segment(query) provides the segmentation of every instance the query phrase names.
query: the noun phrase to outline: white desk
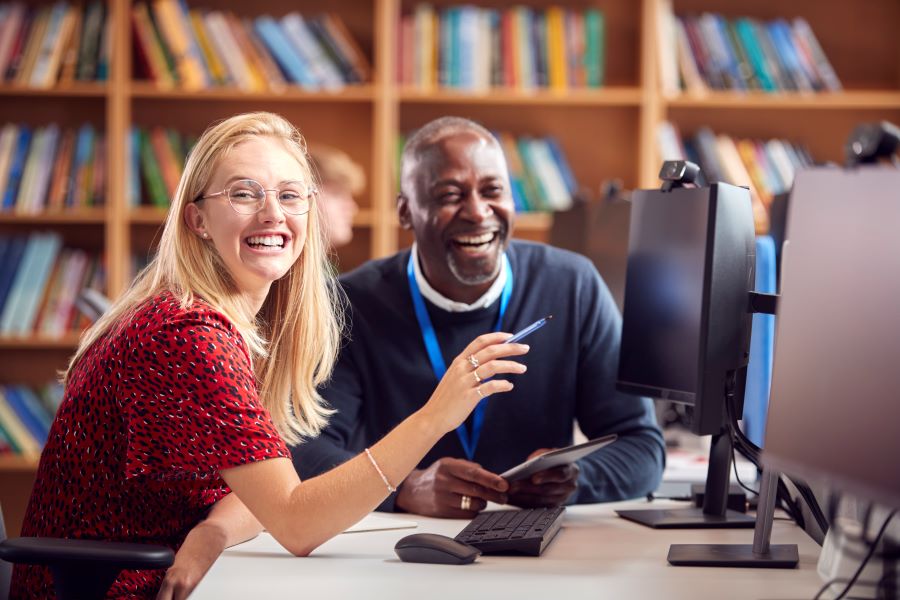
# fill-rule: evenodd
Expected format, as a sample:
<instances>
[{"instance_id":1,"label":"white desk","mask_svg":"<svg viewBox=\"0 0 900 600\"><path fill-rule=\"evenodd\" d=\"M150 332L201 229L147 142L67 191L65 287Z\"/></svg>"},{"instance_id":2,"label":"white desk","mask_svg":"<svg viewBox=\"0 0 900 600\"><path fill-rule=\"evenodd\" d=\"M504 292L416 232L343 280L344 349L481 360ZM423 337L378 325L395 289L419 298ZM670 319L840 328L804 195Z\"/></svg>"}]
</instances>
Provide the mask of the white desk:
<instances>
[{"instance_id":1,"label":"white desk","mask_svg":"<svg viewBox=\"0 0 900 600\"><path fill-rule=\"evenodd\" d=\"M408 515L384 516L418 521L418 528L339 535L316 550L310 557L296 558L283 550L268 533L224 552L200 585L191 599L257 598L302 598L307 599L364 598L449 600L499 598L567 600L571 598L776 599L811 599L822 584L815 571L820 548L791 522L775 521L773 543L795 543L799 545L800 567L793 570L723 569L668 566L666 559L669 543L751 543L753 530L705 530L657 531L617 518L615 508L648 506L644 501L568 507L562 530L540 558L483 556L471 565L457 566L402 563L392 549L399 538L418 531L456 535L466 521L432 519ZM656 501L655 507L680 506L684 504Z\"/></svg>"}]
</instances>

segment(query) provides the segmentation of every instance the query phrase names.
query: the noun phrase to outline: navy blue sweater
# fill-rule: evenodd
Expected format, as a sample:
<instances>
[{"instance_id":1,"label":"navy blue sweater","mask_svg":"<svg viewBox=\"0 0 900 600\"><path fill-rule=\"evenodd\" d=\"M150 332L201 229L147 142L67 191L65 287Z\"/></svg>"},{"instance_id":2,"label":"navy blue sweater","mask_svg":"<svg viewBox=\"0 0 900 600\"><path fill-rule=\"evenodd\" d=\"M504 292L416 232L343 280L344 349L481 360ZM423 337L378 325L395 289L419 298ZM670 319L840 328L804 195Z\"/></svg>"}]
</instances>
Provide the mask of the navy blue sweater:
<instances>
[{"instance_id":1,"label":"navy blue sweater","mask_svg":"<svg viewBox=\"0 0 900 600\"><path fill-rule=\"evenodd\" d=\"M571 502L613 501L644 495L657 487L664 464L664 443L649 399L619 393L614 388L620 344L621 319L610 293L590 261L579 255L541 244L513 241L507 251L514 278L514 287L501 330L512 333L551 313L554 320L526 340L532 350L521 359L529 368L525 374L513 377L515 390L489 399L483 427L473 461L498 474L522 461L535 449L561 447L572 444L574 421L590 439L616 432L617 442L580 461L579 486ZM303 479L333 468L375 442L426 402L437 384L413 309L406 272L409 250L385 259L373 261L340 278L350 302L351 329L330 383L320 393L337 410L323 434L292 449L294 464ZM499 301L484 309L461 313L449 313L425 301L447 365L478 335L491 331L498 315ZM455 431L444 436L423 459L418 468L425 468L441 457L466 457ZM380 509L393 510L393 495Z\"/></svg>"}]
</instances>

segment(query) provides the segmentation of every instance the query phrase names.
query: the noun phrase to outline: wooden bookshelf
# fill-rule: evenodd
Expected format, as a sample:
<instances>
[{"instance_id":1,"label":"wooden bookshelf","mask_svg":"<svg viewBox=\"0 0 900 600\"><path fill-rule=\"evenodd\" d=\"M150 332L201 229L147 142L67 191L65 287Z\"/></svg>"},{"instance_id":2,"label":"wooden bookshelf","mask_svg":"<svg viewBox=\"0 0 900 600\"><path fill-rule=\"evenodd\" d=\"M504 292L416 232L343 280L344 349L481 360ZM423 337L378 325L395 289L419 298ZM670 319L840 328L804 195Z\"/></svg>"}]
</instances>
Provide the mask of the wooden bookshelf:
<instances>
[{"instance_id":1,"label":"wooden bookshelf","mask_svg":"<svg viewBox=\"0 0 900 600\"><path fill-rule=\"evenodd\" d=\"M249 17L265 13L279 16L296 9L311 14L331 10L339 14L373 65L372 79L365 84L332 91L310 92L291 87L282 93L244 93L231 88L199 91L161 90L148 82L131 80L130 0L108 0L114 42L108 82L40 90L0 85L0 122L57 123L72 127L88 121L108 132L108 195L105 206L87 211L34 215L0 214L0 232L60 229L68 242L106 252L109 294L116 297L130 282L132 253L146 253L156 241L165 212L149 207L132 208L126 205L126 134L131 125L159 125L198 135L210 122L244 111L273 110L292 120L310 141L341 147L365 169L368 182L355 223L355 242L337 252L340 268L351 268L370 258L385 256L410 243L409 234L399 229L395 213L396 183L396 139L435 117L452 114L474 118L492 129L523 135L553 135L560 141L580 185L595 192L606 179L619 178L627 188L657 186L656 132L661 121L670 120L687 134L706 124L727 135L794 138L808 145L817 159L841 161L843 142L856 122L886 119L900 123L900 38L894 30L900 21L898 0L868 0L862 4L839 0L759 0L749 3L738 0L673 0L676 15L714 10L730 17L751 16L763 19L804 16L810 23L844 85L845 92L818 95L710 93L702 96L665 97L659 90L656 27L659 0L535 0L528 4L537 8L559 3L579 9L597 7L606 15L606 87L558 93L540 90L532 93L498 90L469 94L440 89L423 90L396 84L396 28L402 11L411 11L417 0L365 0L349 3L312 0L299 4L282 0L204 2L188 0L189 6L213 6ZM0 383L41 383L63 367L77 340L74 335L62 340L0 339ZM0 456L0 488L5 509L10 495L27 496L36 462ZM518 217L516 235L546 241L553 216L527 213ZM460 0L435 0L436 8L464 3ZM509 4L498 0L475 3L502 9Z\"/></svg>"}]
</instances>

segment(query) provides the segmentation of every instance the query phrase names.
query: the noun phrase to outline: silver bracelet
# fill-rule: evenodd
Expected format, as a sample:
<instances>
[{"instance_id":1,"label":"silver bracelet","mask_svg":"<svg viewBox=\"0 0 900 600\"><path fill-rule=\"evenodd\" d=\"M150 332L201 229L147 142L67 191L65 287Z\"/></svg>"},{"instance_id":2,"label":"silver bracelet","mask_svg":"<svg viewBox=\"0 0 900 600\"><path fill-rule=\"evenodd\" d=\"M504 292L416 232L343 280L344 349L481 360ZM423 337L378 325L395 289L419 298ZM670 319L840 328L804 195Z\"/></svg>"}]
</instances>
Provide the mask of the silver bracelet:
<instances>
[{"instance_id":1,"label":"silver bracelet","mask_svg":"<svg viewBox=\"0 0 900 600\"><path fill-rule=\"evenodd\" d=\"M397 491L397 488L393 487L388 480L386 476L376 461L369 449L370 448L365 448L365 452L373 466L381 478L388 489L389 493L393 493Z\"/></svg>"}]
</instances>

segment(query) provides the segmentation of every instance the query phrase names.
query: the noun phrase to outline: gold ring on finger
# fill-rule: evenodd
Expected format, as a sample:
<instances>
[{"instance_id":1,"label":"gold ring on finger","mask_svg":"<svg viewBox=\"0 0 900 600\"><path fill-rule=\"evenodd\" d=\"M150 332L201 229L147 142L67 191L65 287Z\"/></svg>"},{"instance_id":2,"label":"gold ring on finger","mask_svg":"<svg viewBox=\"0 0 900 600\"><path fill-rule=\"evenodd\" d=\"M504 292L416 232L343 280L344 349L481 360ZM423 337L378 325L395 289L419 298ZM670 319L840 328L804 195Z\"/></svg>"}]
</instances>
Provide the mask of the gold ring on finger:
<instances>
[{"instance_id":1,"label":"gold ring on finger","mask_svg":"<svg viewBox=\"0 0 900 600\"><path fill-rule=\"evenodd\" d=\"M482 382L482 378L478 375L477 370L477 369L472 372L477 384L479 384Z\"/></svg>"},{"instance_id":2,"label":"gold ring on finger","mask_svg":"<svg viewBox=\"0 0 900 600\"><path fill-rule=\"evenodd\" d=\"M483 399L485 396L483 391L482 390L480 385L475 388L480 398Z\"/></svg>"},{"instance_id":3,"label":"gold ring on finger","mask_svg":"<svg viewBox=\"0 0 900 600\"><path fill-rule=\"evenodd\" d=\"M467 357L467 361L472 365L474 369L477 369L480 365L479 361L478 360L474 355L475 354L471 354Z\"/></svg>"}]
</instances>

